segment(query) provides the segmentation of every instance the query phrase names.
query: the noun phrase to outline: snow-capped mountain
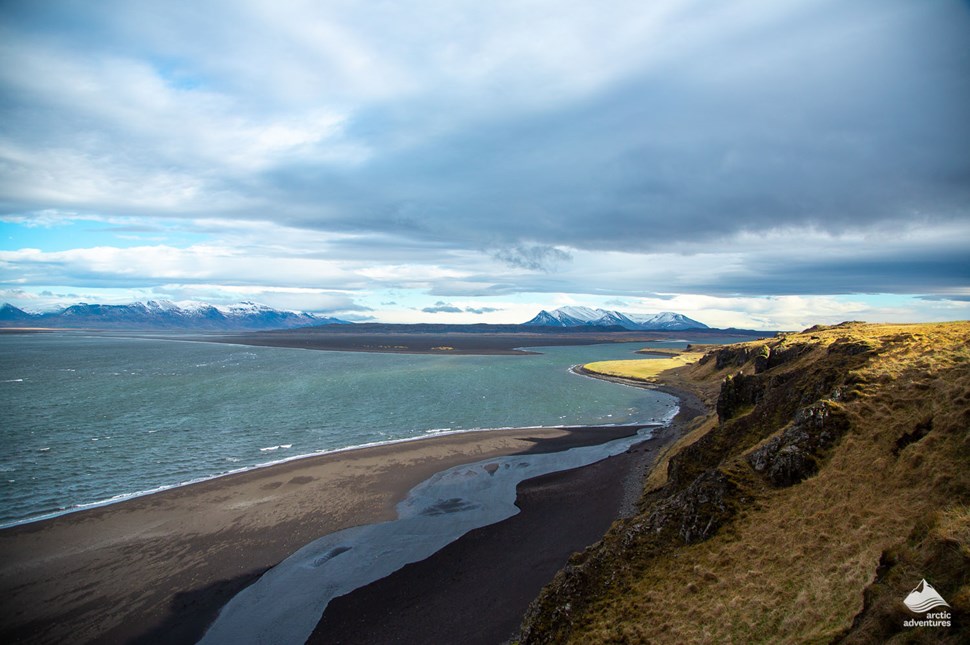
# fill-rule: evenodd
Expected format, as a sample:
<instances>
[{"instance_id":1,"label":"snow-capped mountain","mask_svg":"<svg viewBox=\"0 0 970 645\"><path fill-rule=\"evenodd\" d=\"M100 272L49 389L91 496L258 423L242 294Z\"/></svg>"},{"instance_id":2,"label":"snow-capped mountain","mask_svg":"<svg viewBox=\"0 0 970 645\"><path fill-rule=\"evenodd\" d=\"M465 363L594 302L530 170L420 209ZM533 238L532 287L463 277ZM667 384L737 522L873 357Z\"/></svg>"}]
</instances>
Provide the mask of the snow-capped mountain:
<instances>
[{"instance_id":1,"label":"snow-capped mountain","mask_svg":"<svg viewBox=\"0 0 970 645\"><path fill-rule=\"evenodd\" d=\"M251 302L222 306L197 302L175 303L168 301L133 302L127 305L76 304L59 311L43 313L30 313L8 304L0 306L0 326L27 326L69 328L225 331L244 331L278 329L333 324L351 324L340 319L299 312L283 311Z\"/></svg>"},{"instance_id":2,"label":"snow-capped mountain","mask_svg":"<svg viewBox=\"0 0 970 645\"><path fill-rule=\"evenodd\" d=\"M648 326L653 329L665 329L670 330L710 328L705 324L681 314L673 312L661 312L657 314L625 314L628 318L645 329L644 325Z\"/></svg>"},{"instance_id":3,"label":"snow-capped mountain","mask_svg":"<svg viewBox=\"0 0 970 645\"><path fill-rule=\"evenodd\" d=\"M630 330L648 330L652 331L667 330L671 331L709 328L705 324L674 312L662 312L658 314L632 314L580 306L567 306L550 311L544 310L523 325L568 327L585 326L608 327L620 327Z\"/></svg>"}]
</instances>

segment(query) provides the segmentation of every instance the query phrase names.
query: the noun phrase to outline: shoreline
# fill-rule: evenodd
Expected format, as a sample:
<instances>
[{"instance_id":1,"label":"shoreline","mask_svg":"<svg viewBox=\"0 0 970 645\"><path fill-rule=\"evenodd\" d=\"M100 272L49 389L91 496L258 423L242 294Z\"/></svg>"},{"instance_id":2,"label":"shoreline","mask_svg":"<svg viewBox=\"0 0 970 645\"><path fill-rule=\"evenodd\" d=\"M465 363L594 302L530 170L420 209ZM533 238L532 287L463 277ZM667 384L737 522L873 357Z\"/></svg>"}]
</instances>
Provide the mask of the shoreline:
<instances>
[{"instance_id":1,"label":"shoreline","mask_svg":"<svg viewBox=\"0 0 970 645\"><path fill-rule=\"evenodd\" d=\"M682 423L694 417L708 412L708 407L700 397L693 391L666 383L641 380L637 379L606 375L586 370L582 365L577 365L570 368L571 372L577 375L643 389L654 390L668 394L678 399L678 414L666 425L674 425L680 422Z\"/></svg>"},{"instance_id":2,"label":"shoreline","mask_svg":"<svg viewBox=\"0 0 970 645\"><path fill-rule=\"evenodd\" d=\"M534 426L518 427L475 428L435 431L428 431L422 435L362 444L296 455L273 461L249 466L174 484L164 485L151 489L126 493L119 493L107 499L90 502L79 503L67 509L6 523L0 523L0 534L6 530L123 503L145 497L238 475L302 460L339 455L356 451L434 439L457 435L510 431L519 432L529 431L617 429L628 428L634 431L647 427L662 427L670 423L670 419L659 422L617 424Z\"/></svg>"},{"instance_id":3,"label":"shoreline","mask_svg":"<svg viewBox=\"0 0 970 645\"><path fill-rule=\"evenodd\" d=\"M681 437L691 419L707 412L703 405L695 408L693 394L671 387L691 400L681 405L681 413L670 423L624 452L589 465L527 479L518 484L516 502L521 512L502 521L472 530L422 561L416 562L331 601L309 639L307 644L383 645L387 643L433 642L460 642L481 645L514 642L522 619L532 601L574 554L602 539L614 521L634 514L645 480L666 448Z\"/></svg>"},{"instance_id":4,"label":"shoreline","mask_svg":"<svg viewBox=\"0 0 970 645\"><path fill-rule=\"evenodd\" d=\"M645 481L667 448L680 438L694 418L708 413L708 407L694 392L670 384L606 378L629 386L662 391L678 398L678 414L648 439L633 445L626 452L587 466L526 480L518 485L516 504L522 512L501 522L473 530L426 559L408 565L386 577L331 601L307 643L313 645L333 644L378 645L394 642L453 642L458 636L463 643L482 645L515 642L523 616L534 599L574 555L602 539L614 521L635 514ZM573 367L574 373L597 379L599 375L582 373ZM414 594L415 588L424 590L420 596Z\"/></svg>"},{"instance_id":5,"label":"shoreline","mask_svg":"<svg viewBox=\"0 0 970 645\"><path fill-rule=\"evenodd\" d=\"M527 428L453 433L294 459L0 530L0 589L7 600L0 611L0 634L6 642L122 641L131 642L195 642L227 601L271 567L316 538L347 528L396 518L395 507L415 485L452 466L507 455L556 452L580 445L596 445L631 434L648 423L635 426L606 426L571 428Z\"/></svg>"}]
</instances>

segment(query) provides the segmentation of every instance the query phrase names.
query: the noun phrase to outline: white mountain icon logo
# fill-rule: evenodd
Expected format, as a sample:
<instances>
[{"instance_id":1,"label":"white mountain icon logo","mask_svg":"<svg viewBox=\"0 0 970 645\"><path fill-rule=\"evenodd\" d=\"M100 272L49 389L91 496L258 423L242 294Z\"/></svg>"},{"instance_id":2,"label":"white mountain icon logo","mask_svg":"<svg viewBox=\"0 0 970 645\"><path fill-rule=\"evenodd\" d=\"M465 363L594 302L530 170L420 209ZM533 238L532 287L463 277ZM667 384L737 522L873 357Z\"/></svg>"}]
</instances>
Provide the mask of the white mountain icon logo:
<instances>
[{"instance_id":1,"label":"white mountain icon logo","mask_svg":"<svg viewBox=\"0 0 970 645\"><path fill-rule=\"evenodd\" d=\"M908 608L915 613L925 613L938 606L951 607L930 584L924 578L918 586L910 592L910 593L903 601Z\"/></svg>"}]
</instances>

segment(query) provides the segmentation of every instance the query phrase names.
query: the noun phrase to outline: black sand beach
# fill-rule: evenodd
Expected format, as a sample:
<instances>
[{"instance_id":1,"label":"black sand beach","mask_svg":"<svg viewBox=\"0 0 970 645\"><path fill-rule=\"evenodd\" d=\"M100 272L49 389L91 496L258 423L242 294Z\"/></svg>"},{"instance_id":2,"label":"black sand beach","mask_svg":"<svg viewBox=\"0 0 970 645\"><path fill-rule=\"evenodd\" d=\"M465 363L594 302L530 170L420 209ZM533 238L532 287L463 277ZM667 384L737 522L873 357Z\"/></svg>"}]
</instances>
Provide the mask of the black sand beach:
<instances>
[{"instance_id":1,"label":"black sand beach","mask_svg":"<svg viewBox=\"0 0 970 645\"><path fill-rule=\"evenodd\" d=\"M639 446L627 453L581 468L531 479L519 485L517 503L522 512L508 520L473 531L424 561L408 565L390 576L332 601L308 643L320 644L455 643L493 645L507 641L516 632L527 606L573 554L598 540L618 516L623 499L623 484L635 461L652 456L653 449Z\"/></svg>"},{"instance_id":2,"label":"black sand beach","mask_svg":"<svg viewBox=\"0 0 970 645\"><path fill-rule=\"evenodd\" d=\"M491 645L508 642L517 631L527 606L572 555L599 540L615 519L630 512L642 489L643 478L662 449L677 438L687 421L704 411L701 403L687 392L673 391L684 398L679 416L669 428L658 429L654 437L631 448L625 453L585 467L527 480L518 486L517 504L522 512L504 521L472 531L422 562L410 564L389 576L332 601L308 643L363 644L457 643Z\"/></svg>"},{"instance_id":3,"label":"black sand beach","mask_svg":"<svg viewBox=\"0 0 970 645\"><path fill-rule=\"evenodd\" d=\"M451 466L506 454L556 451L630 435L636 426L574 429L532 428L456 434L303 459L258 469L0 531L0 640L7 643L125 642L140 643L195 643L223 605L234 595L275 564L315 538L351 526L394 519L394 506L418 483Z\"/></svg>"}]
</instances>

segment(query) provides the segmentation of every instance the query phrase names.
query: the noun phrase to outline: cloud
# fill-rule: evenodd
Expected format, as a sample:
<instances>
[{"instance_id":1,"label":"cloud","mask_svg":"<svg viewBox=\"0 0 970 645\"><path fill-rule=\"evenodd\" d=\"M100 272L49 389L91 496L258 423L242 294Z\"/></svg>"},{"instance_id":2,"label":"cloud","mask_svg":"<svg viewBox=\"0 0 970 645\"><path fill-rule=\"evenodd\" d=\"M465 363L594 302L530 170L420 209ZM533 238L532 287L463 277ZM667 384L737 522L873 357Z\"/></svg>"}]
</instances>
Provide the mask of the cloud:
<instances>
[{"instance_id":1,"label":"cloud","mask_svg":"<svg viewBox=\"0 0 970 645\"><path fill-rule=\"evenodd\" d=\"M426 307L421 310L426 313L461 313L462 309L453 305L446 303L442 301L438 301L433 307Z\"/></svg>"},{"instance_id":2,"label":"cloud","mask_svg":"<svg viewBox=\"0 0 970 645\"><path fill-rule=\"evenodd\" d=\"M501 308L489 307L461 307L442 301L437 301L434 306L422 308L421 311L425 313L437 314L438 313L466 313L478 315L497 312L503 310Z\"/></svg>"},{"instance_id":3,"label":"cloud","mask_svg":"<svg viewBox=\"0 0 970 645\"><path fill-rule=\"evenodd\" d=\"M0 151L9 165L3 189L12 205L54 203L99 210L135 209L159 215L210 212L258 218L270 207L281 222L326 230L389 231L479 248L499 242L506 260L540 268L549 257L531 249L560 246L584 249L654 250L673 239L707 239L794 222L836 232L887 219L902 221L923 208L949 219L962 215L968 196L970 126L961 117L968 91L955 56L968 21L965 10L943 3L917 10L899 2L791 3L785 10L750 0L730 9L700 9L682 1L647 10L639 3L621 3L606 11L559 7L553 20L545 9L500 3L485 13L472 4L450 11L387 9L385 13L347 7L281 9L256 2L220 16L218 3L190 17L178 6L146 17L138 7L109 3L76 19L93 30L39 35L54 27L21 7L11 24L33 27L7 33L3 81L9 127ZM408 14L407 30L394 20L399 12Z\"/></svg>"},{"instance_id":4,"label":"cloud","mask_svg":"<svg viewBox=\"0 0 970 645\"><path fill-rule=\"evenodd\" d=\"M274 258L275 266L269 270L256 265L256 259L242 255L232 248L203 245L196 245L183 249L165 246L140 246L127 248L109 247L97 247L56 252L45 252L35 249L23 249L15 251L0 251L0 267L16 267L21 279L35 282L41 279L48 284L76 284L98 286L122 286L135 284L158 285L178 280L202 282L211 281L216 277L226 277L226 282L240 284L266 282L268 274L284 275L293 286L317 286L326 282L345 284L354 282L337 263L314 259ZM291 277L300 273L311 277L295 282Z\"/></svg>"},{"instance_id":5,"label":"cloud","mask_svg":"<svg viewBox=\"0 0 970 645\"><path fill-rule=\"evenodd\" d=\"M952 294L950 295L928 295L918 296L918 299L933 302L970 302L970 294Z\"/></svg>"},{"instance_id":6,"label":"cloud","mask_svg":"<svg viewBox=\"0 0 970 645\"><path fill-rule=\"evenodd\" d=\"M567 293L624 299L659 294L706 294L735 297L961 293L968 285L970 150L970 62L964 54L970 16L964 3L894 0L697 3L690 0L611 3L609 7L547 2L402 2L373 7L359 4L214 0L203 5L109 0L91 6L55 0L0 5L0 216L17 227L0 256L0 283L21 285L148 290L170 284L337 290L405 289L448 299ZM71 242L58 223L83 220L98 226ZM474 303L461 303L462 314L493 313Z\"/></svg>"},{"instance_id":7,"label":"cloud","mask_svg":"<svg viewBox=\"0 0 970 645\"><path fill-rule=\"evenodd\" d=\"M617 300L671 293L740 296L875 293L959 293L969 287L970 261L966 257L964 240L970 239L970 224L926 226L921 222L858 234L835 235L811 229L787 229L758 234L741 234L723 239L719 249L695 242L673 244L664 252L653 253L568 249L570 261L553 270L539 271L502 261L492 252L463 251L420 244L395 244L389 239L286 228L267 222L238 223L221 220L200 220L168 234L208 238L185 247L135 241L131 247L105 246L48 251L26 247L0 253L0 282L8 275L23 285L64 285L137 288L175 283L225 284L363 291L374 289L418 289L444 299L503 296L518 293L564 293L611 295Z\"/></svg>"},{"instance_id":8,"label":"cloud","mask_svg":"<svg viewBox=\"0 0 970 645\"><path fill-rule=\"evenodd\" d=\"M493 252L495 258L513 267L522 268L534 271L552 271L559 263L571 261L572 257L568 252L555 247L535 245L530 246L520 245L510 247Z\"/></svg>"}]
</instances>

